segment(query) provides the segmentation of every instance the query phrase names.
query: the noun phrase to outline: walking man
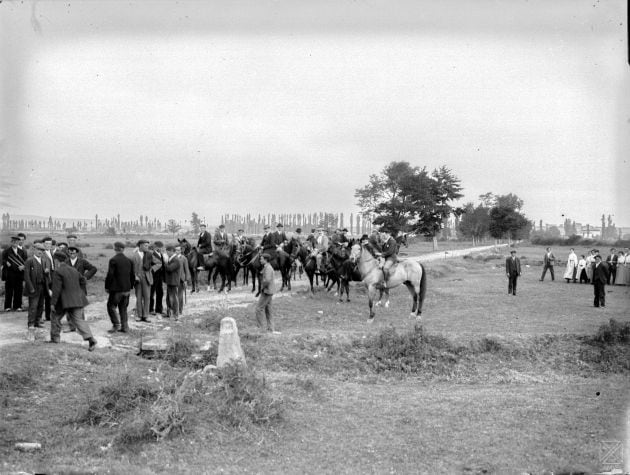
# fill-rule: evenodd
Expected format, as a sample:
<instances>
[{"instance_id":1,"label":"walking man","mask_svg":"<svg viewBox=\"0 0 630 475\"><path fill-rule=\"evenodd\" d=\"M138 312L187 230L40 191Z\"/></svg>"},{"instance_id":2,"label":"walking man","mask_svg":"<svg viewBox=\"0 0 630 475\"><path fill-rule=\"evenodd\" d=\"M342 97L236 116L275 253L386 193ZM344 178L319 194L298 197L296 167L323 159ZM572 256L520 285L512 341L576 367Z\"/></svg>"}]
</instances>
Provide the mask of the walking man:
<instances>
[{"instance_id":1,"label":"walking man","mask_svg":"<svg viewBox=\"0 0 630 475\"><path fill-rule=\"evenodd\" d=\"M594 307L605 307L605 288L608 278L608 269L605 262L604 264L600 255L596 253L595 258L595 262L593 268L593 273L592 282L594 286Z\"/></svg>"},{"instance_id":2,"label":"walking man","mask_svg":"<svg viewBox=\"0 0 630 475\"><path fill-rule=\"evenodd\" d=\"M23 284L25 263L27 256L24 250L19 248L20 239L17 235L11 238L11 246L2 252L2 278L5 282L5 288L4 311L22 311Z\"/></svg>"},{"instance_id":3,"label":"walking man","mask_svg":"<svg viewBox=\"0 0 630 475\"><path fill-rule=\"evenodd\" d=\"M88 351L93 351L97 343L96 339L92 335L88 323L82 318L83 314L83 309L88 303L85 291L86 279L73 267L66 262L68 257L64 252L58 252L53 255L56 262L53 278L51 304L55 310L51 324L51 343L59 343L60 339L61 323L60 321L64 314L68 314L68 319L71 324L84 339L89 342Z\"/></svg>"},{"instance_id":4,"label":"walking man","mask_svg":"<svg viewBox=\"0 0 630 475\"><path fill-rule=\"evenodd\" d=\"M259 300L256 307L256 317L258 325L262 331L265 327L264 314L266 318L266 325L267 331L273 334L278 334L280 333L275 331L273 320L272 298L276 290L274 279L274 271L269 262L271 258L269 254L263 253L260 258L263 267L262 271L261 288Z\"/></svg>"},{"instance_id":5,"label":"walking man","mask_svg":"<svg viewBox=\"0 0 630 475\"><path fill-rule=\"evenodd\" d=\"M107 275L105 281L105 288L109 295L107 303L107 311L113 326L109 333L119 331L124 332L128 332L128 316L127 309L129 302L130 292L133 287L135 280L135 276L132 262L124 253L125 244L117 241L114 245L115 254L109 261Z\"/></svg>"},{"instance_id":6,"label":"walking man","mask_svg":"<svg viewBox=\"0 0 630 475\"><path fill-rule=\"evenodd\" d=\"M546 274L547 270L549 270L551 275L551 279L553 282L555 277L554 274L554 266L555 258L552 252L551 253L551 248L547 247L546 252L543 258L543 262L544 268L540 280L542 282Z\"/></svg>"},{"instance_id":7,"label":"walking man","mask_svg":"<svg viewBox=\"0 0 630 475\"><path fill-rule=\"evenodd\" d=\"M516 251L511 249L511 256L507 258L505 263L506 269L506 274L508 278L508 294L516 295L517 280L521 273L521 267L519 258L516 255Z\"/></svg>"}]
</instances>

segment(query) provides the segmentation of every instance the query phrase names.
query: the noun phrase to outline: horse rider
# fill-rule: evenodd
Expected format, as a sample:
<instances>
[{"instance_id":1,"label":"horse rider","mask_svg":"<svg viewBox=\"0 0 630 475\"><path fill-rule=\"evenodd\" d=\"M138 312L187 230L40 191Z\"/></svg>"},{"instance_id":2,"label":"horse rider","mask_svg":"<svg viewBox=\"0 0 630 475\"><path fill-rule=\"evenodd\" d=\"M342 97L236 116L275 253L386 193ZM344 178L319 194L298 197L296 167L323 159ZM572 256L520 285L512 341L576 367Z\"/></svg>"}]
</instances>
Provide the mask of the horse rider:
<instances>
[{"instance_id":1,"label":"horse rider","mask_svg":"<svg viewBox=\"0 0 630 475\"><path fill-rule=\"evenodd\" d=\"M392 267L397 261L398 248L398 244L394 236L397 234L398 230L391 228L387 228L383 231L384 236L382 248L382 252L376 254L379 258L379 267L382 269L385 281L389 280L389 274Z\"/></svg>"},{"instance_id":2,"label":"horse rider","mask_svg":"<svg viewBox=\"0 0 630 475\"><path fill-rule=\"evenodd\" d=\"M212 238L209 232L207 232L205 224L201 224L200 229L201 231L198 240L197 247L199 252L203 255L207 255L212 253Z\"/></svg>"},{"instance_id":3,"label":"horse rider","mask_svg":"<svg viewBox=\"0 0 630 475\"><path fill-rule=\"evenodd\" d=\"M316 246L316 229L313 228L307 237L306 240L307 245L309 245L310 249L314 249Z\"/></svg>"},{"instance_id":4,"label":"horse rider","mask_svg":"<svg viewBox=\"0 0 630 475\"><path fill-rule=\"evenodd\" d=\"M240 247L246 244L247 242L246 236L244 234L244 230L242 229L237 229L237 235L233 236L235 244L239 247Z\"/></svg>"},{"instance_id":5,"label":"horse rider","mask_svg":"<svg viewBox=\"0 0 630 475\"><path fill-rule=\"evenodd\" d=\"M347 248L349 241L345 234L348 230L346 228L342 229L338 229L336 233L332 236L331 240L331 244L332 252L337 255L343 258L347 257Z\"/></svg>"},{"instance_id":6,"label":"horse rider","mask_svg":"<svg viewBox=\"0 0 630 475\"><path fill-rule=\"evenodd\" d=\"M225 225L221 224L215 231L214 235L213 240L214 249L222 251L227 252L229 247L228 235L225 231Z\"/></svg>"},{"instance_id":7,"label":"horse rider","mask_svg":"<svg viewBox=\"0 0 630 475\"><path fill-rule=\"evenodd\" d=\"M328 251L329 245L329 241L328 237L324 232L324 228L319 228L317 231L317 236L315 239L314 252L316 252L317 269L321 273L322 269L322 265L323 253Z\"/></svg>"},{"instance_id":8,"label":"horse rider","mask_svg":"<svg viewBox=\"0 0 630 475\"><path fill-rule=\"evenodd\" d=\"M298 227L299 228L296 228L294 235L294 239L302 246L305 244L306 240L306 239L302 233L302 229Z\"/></svg>"},{"instance_id":9,"label":"horse rider","mask_svg":"<svg viewBox=\"0 0 630 475\"><path fill-rule=\"evenodd\" d=\"M274 260L276 253L276 249L275 240L272 235L275 234L270 231L271 227L266 223L263 228L264 233L261 241L258 246L259 254L268 253L270 256L270 260Z\"/></svg>"},{"instance_id":10,"label":"horse rider","mask_svg":"<svg viewBox=\"0 0 630 475\"><path fill-rule=\"evenodd\" d=\"M382 245L378 230L374 229L368 239L368 242L375 253L383 251L382 250L381 245Z\"/></svg>"}]
</instances>

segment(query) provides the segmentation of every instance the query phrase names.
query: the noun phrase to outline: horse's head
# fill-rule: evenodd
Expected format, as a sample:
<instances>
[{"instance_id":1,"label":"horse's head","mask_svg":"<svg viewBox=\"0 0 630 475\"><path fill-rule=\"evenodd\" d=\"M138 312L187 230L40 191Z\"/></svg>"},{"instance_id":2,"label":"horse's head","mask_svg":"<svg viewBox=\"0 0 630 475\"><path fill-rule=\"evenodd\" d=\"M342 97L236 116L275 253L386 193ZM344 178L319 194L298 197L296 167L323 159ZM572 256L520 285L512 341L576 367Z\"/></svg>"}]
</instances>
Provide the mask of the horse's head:
<instances>
[{"instance_id":1,"label":"horse's head","mask_svg":"<svg viewBox=\"0 0 630 475\"><path fill-rule=\"evenodd\" d=\"M351 247L350 254L350 258L349 258L353 263L357 261L360 256L361 252L361 245L359 244L353 244Z\"/></svg>"}]
</instances>

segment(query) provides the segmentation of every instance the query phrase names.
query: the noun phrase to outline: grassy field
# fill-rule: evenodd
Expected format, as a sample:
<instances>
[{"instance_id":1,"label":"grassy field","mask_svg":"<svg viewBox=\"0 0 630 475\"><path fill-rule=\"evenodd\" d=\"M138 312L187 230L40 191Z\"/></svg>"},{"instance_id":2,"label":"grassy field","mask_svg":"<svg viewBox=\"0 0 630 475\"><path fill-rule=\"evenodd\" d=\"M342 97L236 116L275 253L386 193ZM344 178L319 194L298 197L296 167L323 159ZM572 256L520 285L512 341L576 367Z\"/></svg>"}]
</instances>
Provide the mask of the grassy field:
<instances>
[{"instance_id":1,"label":"grassy field","mask_svg":"<svg viewBox=\"0 0 630 475\"><path fill-rule=\"evenodd\" d=\"M0 461L0 472L125 473L491 473L599 472L601 441L625 440L630 388L630 288L609 286L606 309L592 308L592 286L539 280L543 247L517 247L525 267L516 296L508 295L503 260L508 251L427 263L428 289L421 326L408 316L411 303L406 289L394 289L389 309L378 308L375 324L367 326L367 299L361 286L351 286L351 303L338 303L335 296L320 289L312 299L302 290L274 298L279 336L261 335L254 324L252 305L223 308L209 303L207 293L194 294L181 324L154 323L171 337L171 350L164 358L146 359L124 349L136 344L145 333L137 328L129 335L113 336L114 349L102 348L91 354L74 344L49 345L40 342L0 347ZM235 369L216 376L184 376L216 360L217 322L223 315L236 318L250 373ZM114 251L102 249L106 241L84 249L100 269ZM15 442L40 442L43 450L29 454L14 451ZM192 339L212 341L211 349L194 358ZM407 251L411 255L431 251L431 243L413 243ZM101 283L91 282L91 301L102 300ZM156 441L170 427L171 434ZM561 259L563 250L553 249Z\"/></svg>"}]
</instances>

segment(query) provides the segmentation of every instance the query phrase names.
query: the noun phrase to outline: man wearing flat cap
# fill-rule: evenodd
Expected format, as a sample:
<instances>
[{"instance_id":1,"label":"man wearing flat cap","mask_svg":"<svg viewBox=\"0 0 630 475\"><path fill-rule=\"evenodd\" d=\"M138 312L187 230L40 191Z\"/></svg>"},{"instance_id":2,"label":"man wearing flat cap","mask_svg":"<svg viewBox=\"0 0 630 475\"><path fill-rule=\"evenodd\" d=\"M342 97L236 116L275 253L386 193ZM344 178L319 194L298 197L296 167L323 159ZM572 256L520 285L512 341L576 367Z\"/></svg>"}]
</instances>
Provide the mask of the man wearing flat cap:
<instances>
[{"instance_id":1,"label":"man wearing flat cap","mask_svg":"<svg viewBox=\"0 0 630 475\"><path fill-rule=\"evenodd\" d=\"M114 332L119 331L124 332L128 331L128 316L127 309L129 302L130 292L135 282L135 276L132 262L124 253L125 246L121 241L114 243L115 254L109 261L107 275L105 281L105 288L108 294L107 311L113 326L110 332Z\"/></svg>"},{"instance_id":2,"label":"man wearing flat cap","mask_svg":"<svg viewBox=\"0 0 630 475\"><path fill-rule=\"evenodd\" d=\"M508 294L516 295L516 290L518 277L521 275L521 266L519 258L516 255L516 250L510 250L510 257L506 258L506 262L505 264L506 270L506 274L508 278Z\"/></svg>"},{"instance_id":3,"label":"man wearing flat cap","mask_svg":"<svg viewBox=\"0 0 630 475\"><path fill-rule=\"evenodd\" d=\"M270 263L271 256L267 253L261 253L260 260L263 266L261 279L260 296L257 304L255 313L258 326L261 330L265 330L265 319L266 321L266 330L274 334L279 334L275 330L273 319L272 297L275 292L274 271Z\"/></svg>"},{"instance_id":4,"label":"man wearing flat cap","mask_svg":"<svg viewBox=\"0 0 630 475\"><path fill-rule=\"evenodd\" d=\"M202 255L206 255L212 253L212 237L206 229L206 225L201 223L200 228L200 232L197 245L198 250Z\"/></svg>"},{"instance_id":5,"label":"man wearing flat cap","mask_svg":"<svg viewBox=\"0 0 630 475\"><path fill-rule=\"evenodd\" d=\"M33 244L33 255L25 260L24 273L25 290L29 300L28 317L28 328L30 329L42 326L41 322L42 314L44 310L44 296L47 295L50 297L49 290L48 278L44 271L45 264L43 254L46 248L40 243Z\"/></svg>"},{"instance_id":6,"label":"man wearing flat cap","mask_svg":"<svg viewBox=\"0 0 630 475\"><path fill-rule=\"evenodd\" d=\"M213 240L214 249L216 250L227 251L228 247L229 247L228 236L225 230L225 225L222 224L216 229Z\"/></svg>"},{"instance_id":7,"label":"man wearing flat cap","mask_svg":"<svg viewBox=\"0 0 630 475\"><path fill-rule=\"evenodd\" d=\"M136 311L136 321L149 322L150 306L150 292L153 281L152 271L154 266L153 264L152 253L149 249L149 241L142 239L137 242L137 250L133 253L132 260L134 269L135 279Z\"/></svg>"},{"instance_id":8,"label":"man wearing flat cap","mask_svg":"<svg viewBox=\"0 0 630 475\"><path fill-rule=\"evenodd\" d=\"M79 248L77 244L78 238L75 234L71 234L67 236L68 247L74 247L79 250L78 251L77 256L80 258L85 259L86 257L82 250Z\"/></svg>"},{"instance_id":9,"label":"man wearing flat cap","mask_svg":"<svg viewBox=\"0 0 630 475\"><path fill-rule=\"evenodd\" d=\"M11 246L6 249L2 252L2 280L5 281L5 290L4 311L22 311L23 286L25 262L27 259L26 251L19 249L20 237L14 235L11 239Z\"/></svg>"}]
</instances>

